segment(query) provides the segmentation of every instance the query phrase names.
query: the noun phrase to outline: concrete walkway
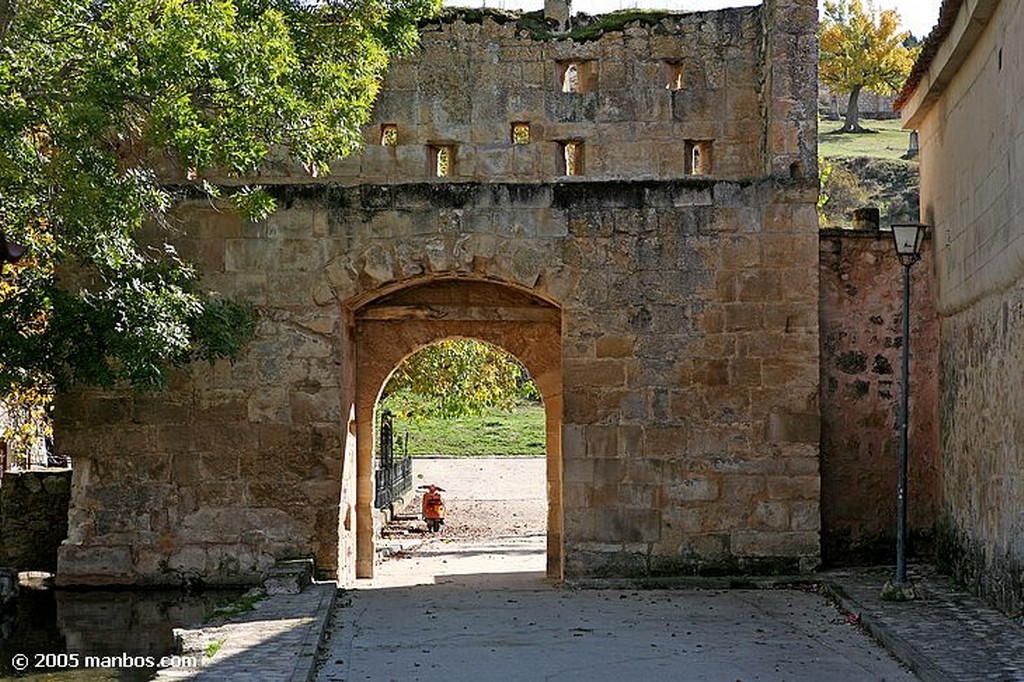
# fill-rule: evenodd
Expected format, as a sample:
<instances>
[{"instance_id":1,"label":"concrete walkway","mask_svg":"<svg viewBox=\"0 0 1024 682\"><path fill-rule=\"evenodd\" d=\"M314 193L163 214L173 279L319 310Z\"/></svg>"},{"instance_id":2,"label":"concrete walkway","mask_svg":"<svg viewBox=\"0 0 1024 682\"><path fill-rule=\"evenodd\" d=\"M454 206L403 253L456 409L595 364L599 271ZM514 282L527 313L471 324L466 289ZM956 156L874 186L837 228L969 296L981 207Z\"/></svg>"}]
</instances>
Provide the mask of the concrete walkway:
<instances>
[{"instance_id":1,"label":"concrete walkway","mask_svg":"<svg viewBox=\"0 0 1024 682\"><path fill-rule=\"evenodd\" d=\"M316 584L299 595L270 596L253 611L225 625L203 630L204 637L224 640L219 652L196 669L164 669L156 679L355 682L359 680L576 680L620 682L625 679L722 680L831 680L1024 681L1024 626L958 589L926 567L912 565L911 576L926 594L923 600L901 603L883 602L878 595L891 570L867 568L816 575L820 589L738 589L677 587L654 589L574 589L550 587L543 579L543 536L426 545L403 559L387 561L379 577L342 592L336 607L334 584ZM839 611L819 595L823 590L835 598L845 611ZM313 654L323 637L318 673Z\"/></svg>"},{"instance_id":2,"label":"concrete walkway","mask_svg":"<svg viewBox=\"0 0 1024 682\"><path fill-rule=\"evenodd\" d=\"M697 680L914 680L911 675L815 592L796 590L555 589L545 584L540 573L507 573L522 545L490 541L485 547L462 544L446 558L449 563L504 564L506 572L484 570L479 573L439 572L431 585L398 585L392 577L349 593L352 605L339 611L319 680L326 682L369 680L587 680L591 682L652 679Z\"/></svg>"},{"instance_id":3,"label":"concrete walkway","mask_svg":"<svg viewBox=\"0 0 1024 682\"><path fill-rule=\"evenodd\" d=\"M329 632L328 623L338 592L336 583L328 582L309 585L299 594L272 595L258 602L253 610L235 617L224 623L216 623L184 633L190 644L198 654L197 661L184 660L185 665L161 669L154 679L158 681L191 680L206 682L306 682L314 677L317 650L321 644L321 638ZM217 649L213 656L202 655L212 643Z\"/></svg>"}]
</instances>

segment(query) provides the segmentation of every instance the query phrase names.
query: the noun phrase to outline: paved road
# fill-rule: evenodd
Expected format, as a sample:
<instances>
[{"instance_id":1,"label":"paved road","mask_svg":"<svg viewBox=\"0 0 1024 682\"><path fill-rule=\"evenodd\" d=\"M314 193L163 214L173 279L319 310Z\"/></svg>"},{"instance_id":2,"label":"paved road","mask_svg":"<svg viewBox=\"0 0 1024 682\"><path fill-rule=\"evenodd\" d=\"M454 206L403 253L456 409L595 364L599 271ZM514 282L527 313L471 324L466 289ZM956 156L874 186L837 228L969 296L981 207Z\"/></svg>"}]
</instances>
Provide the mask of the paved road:
<instances>
[{"instance_id":1,"label":"paved road","mask_svg":"<svg viewBox=\"0 0 1024 682\"><path fill-rule=\"evenodd\" d=\"M447 682L494 680L586 680L590 682L634 680L777 680L800 681L915 680L890 655L817 594L795 590L574 590L552 588L543 581L544 535L523 533L485 539L448 538L429 542L380 564L377 577L348 592L338 609L318 679L324 682L371 680L443 680ZM455 468L449 461L447 487L461 488Z\"/></svg>"},{"instance_id":2,"label":"paved road","mask_svg":"<svg viewBox=\"0 0 1024 682\"><path fill-rule=\"evenodd\" d=\"M369 680L585 680L589 682L633 680L807 680L915 680L881 648L815 593L791 590L570 590L547 587L542 581L543 538L434 544L423 554L384 563L378 579L347 594L352 603L338 610L319 680L326 682ZM533 570L515 571L520 564Z\"/></svg>"},{"instance_id":3,"label":"paved road","mask_svg":"<svg viewBox=\"0 0 1024 682\"><path fill-rule=\"evenodd\" d=\"M800 591L556 590L543 583L543 528L537 513L513 517L524 509L512 499L490 499L496 486L469 484L482 473L450 462L438 472L468 510L479 510L473 495L489 497L484 508L510 520L497 534L468 517L447 529L445 535L385 563L375 580L336 596L333 583L318 583L298 595L278 595L257 603L255 610L223 625L208 626L192 633L203 641L223 641L221 650L199 668L163 670L159 679L306 681L319 659L321 680L584 680L588 682L659 679L678 680L827 680L914 680L854 626L814 594ZM909 602L882 602L879 587L892 574L893 566L832 571L817 576L863 627L873 633L926 682L1024 681L1024 620L1008 618L950 583L924 564L909 570L923 598ZM540 480L542 469L505 462L505 477L521 490L523 482ZM410 533L400 542L409 548L419 533ZM331 637L315 657L321 634ZM540 494L534 488L532 506Z\"/></svg>"}]
</instances>

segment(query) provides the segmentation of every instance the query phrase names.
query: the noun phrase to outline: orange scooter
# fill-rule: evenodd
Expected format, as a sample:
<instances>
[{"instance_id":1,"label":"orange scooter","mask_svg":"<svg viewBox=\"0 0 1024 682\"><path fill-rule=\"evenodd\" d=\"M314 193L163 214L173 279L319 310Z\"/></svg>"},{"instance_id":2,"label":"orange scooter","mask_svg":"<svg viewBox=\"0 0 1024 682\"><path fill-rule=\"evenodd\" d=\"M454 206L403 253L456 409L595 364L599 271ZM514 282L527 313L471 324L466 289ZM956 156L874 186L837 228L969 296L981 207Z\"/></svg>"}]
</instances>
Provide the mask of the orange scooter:
<instances>
[{"instance_id":1,"label":"orange scooter","mask_svg":"<svg viewBox=\"0 0 1024 682\"><path fill-rule=\"evenodd\" d=\"M446 511L444 502L440 493L445 491L443 488L432 484L418 486L417 491L423 492L423 496L421 508L423 518L429 531L434 532L438 532L445 521Z\"/></svg>"}]
</instances>

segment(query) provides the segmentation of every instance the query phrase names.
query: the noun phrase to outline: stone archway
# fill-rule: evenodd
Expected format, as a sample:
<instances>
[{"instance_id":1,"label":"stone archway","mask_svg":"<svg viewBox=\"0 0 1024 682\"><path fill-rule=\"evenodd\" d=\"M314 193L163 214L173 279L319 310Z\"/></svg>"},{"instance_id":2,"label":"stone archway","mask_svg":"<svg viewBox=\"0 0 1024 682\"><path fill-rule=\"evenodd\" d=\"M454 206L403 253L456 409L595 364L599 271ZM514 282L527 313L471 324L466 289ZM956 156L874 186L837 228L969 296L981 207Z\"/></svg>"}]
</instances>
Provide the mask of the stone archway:
<instances>
[{"instance_id":1,"label":"stone archway","mask_svg":"<svg viewBox=\"0 0 1024 682\"><path fill-rule=\"evenodd\" d=\"M547 577L561 580L563 573L561 421L562 417L561 366L561 309L513 286L489 281L450 278L435 279L385 294L352 310L355 363L355 416L356 484L355 529L356 549L355 565L356 577L373 577L375 551L375 533L373 523L373 418L375 404L390 374L405 357L433 342L454 337L474 338L493 344L514 355L531 374L544 400L546 427L548 513Z\"/></svg>"}]
</instances>

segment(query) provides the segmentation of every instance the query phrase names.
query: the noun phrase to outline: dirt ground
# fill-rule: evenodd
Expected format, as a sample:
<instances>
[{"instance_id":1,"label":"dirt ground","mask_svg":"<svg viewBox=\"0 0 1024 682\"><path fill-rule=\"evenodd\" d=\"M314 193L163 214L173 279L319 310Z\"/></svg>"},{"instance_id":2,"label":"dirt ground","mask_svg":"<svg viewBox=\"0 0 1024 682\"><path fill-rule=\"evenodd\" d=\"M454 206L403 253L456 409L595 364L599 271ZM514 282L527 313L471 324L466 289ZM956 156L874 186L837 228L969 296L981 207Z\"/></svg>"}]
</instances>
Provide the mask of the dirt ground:
<instances>
[{"instance_id":1,"label":"dirt ground","mask_svg":"<svg viewBox=\"0 0 1024 682\"><path fill-rule=\"evenodd\" d=\"M434 484L443 488L447 512L446 524L438 535L446 540L478 540L494 538L545 535L547 521L546 462L544 458L474 458L414 458L413 463L414 485ZM416 495L410 504L399 513L399 518L385 530L385 537L404 535L431 539L419 515L421 495Z\"/></svg>"}]
</instances>

